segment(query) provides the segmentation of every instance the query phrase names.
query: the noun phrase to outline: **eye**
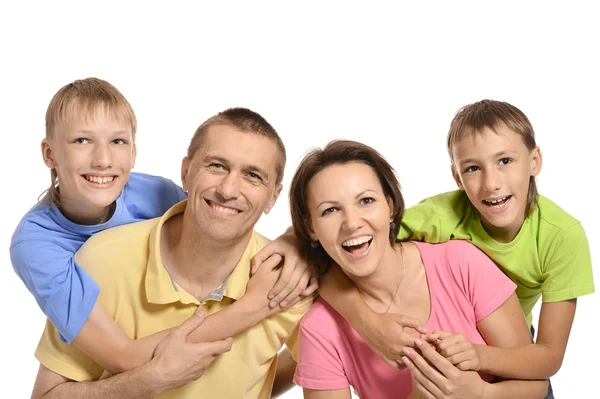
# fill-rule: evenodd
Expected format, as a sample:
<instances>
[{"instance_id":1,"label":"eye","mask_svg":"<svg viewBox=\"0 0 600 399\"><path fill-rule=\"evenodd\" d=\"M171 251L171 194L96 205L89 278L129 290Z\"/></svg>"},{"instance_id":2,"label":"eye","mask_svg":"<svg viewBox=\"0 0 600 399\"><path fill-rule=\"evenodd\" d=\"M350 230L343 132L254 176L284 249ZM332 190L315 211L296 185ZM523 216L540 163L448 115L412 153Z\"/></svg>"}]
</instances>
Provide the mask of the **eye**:
<instances>
[{"instance_id":1,"label":"eye","mask_svg":"<svg viewBox=\"0 0 600 399\"><path fill-rule=\"evenodd\" d=\"M474 172L480 169L478 166L472 165L465 168L464 173Z\"/></svg>"},{"instance_id":2,"label":"eye","mask_svg":"<svg viewBox=\"0 0 600 399\"><path fill-rule=\"evenodd\" d=\"M262 181L262 177L257 174L253 172L248 172L247 176L254 180L257 180Z\"/></svg>"},{"instance_id":3,"label":"eye","mask_svg":"<svg viewBox=\"0 0 600 399\"><path fill-rule=\"evenodd\" d=\"M322 216L324 216L333 212L336 212L337 210L337 208L333 207L331 207L326 209L322 212Z\"/></svg>"},{"instance_id":4,"label":"eye","mask_svg":"<svg viewBox=\"0 0 600 399\"><path fill-rule=\"evenodd\" d=\"M209 169L216 170L223 170L224 168L225 167L221 164L217 163L212 163L208 165Z\"/></svg>"},{"instance_id":5,"label":"eye","mask_svg":"<svg viewBox=\"0 0 600 399\"><path fill-rule=\"evenodd\" d=\"M503 158L498 162L502 165L506 165L509 164L513 162L513 160L509 158Z\"/></svg>"},{"instance_id":6,"label":"eye","mask_svg":"<svg viewBox=\"0 0 600 399\"><path fill-rule=\"evenodd\" d=\"M127 142L125 140L121 139L116 139L111 143L121 145L127 144Z\"/></svg>"},{"instance_id":7,"label":"eye","mask_svg":"<svg viewBox=\"0 0 600 399\"><path fill-rule=\"evenodd\" d=\"M363 205L367 205L375 202L375 199L371 197L365 197L360 200L360 204Z\"/></svg>"},{"instance_id":8,"label":"eye","mask_svg":"<svg viewBox=\"0 0 600 399\"><path fill-rule=\"evenodd\" d=\"M74 140L74 143L79 144L85 144L89 143L89 140L85 138L78 138Z\"/></svg>"}]
</instances>

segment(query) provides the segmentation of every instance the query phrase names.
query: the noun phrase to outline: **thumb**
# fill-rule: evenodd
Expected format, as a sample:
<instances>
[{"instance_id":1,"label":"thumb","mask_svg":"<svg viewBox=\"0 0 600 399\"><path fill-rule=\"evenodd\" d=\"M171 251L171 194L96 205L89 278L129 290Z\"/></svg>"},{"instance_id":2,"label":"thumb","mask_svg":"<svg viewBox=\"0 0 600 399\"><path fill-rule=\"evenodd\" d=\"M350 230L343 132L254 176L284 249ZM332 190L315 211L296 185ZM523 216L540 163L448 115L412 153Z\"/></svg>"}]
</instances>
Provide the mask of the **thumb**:
<instances>
[{"instance_id":1,"label":"thumb","mask_svg":"<svg viewBox=\"0 0 600 399\"><path fill-rule=\"evenodd\" d=\"M414 329L421 333L426 333L427 329L426 328L422 326L421 321L416 318L407 316L399 315L396 320L396 323L402 326L403 327L409 327Z\"/></svg>"},{"instance_id":2,"label":"thumb","mask_svg":"<svg viewBox=\"0 0 600 399\"><path fill-rule=\"evenodd\" d=\"M205 312L200 307L194 314L182 323L177 327L175 328L174 332L178 334L182 335L186 337L200 325L204 321L205 317Z\"/></svg>"},{"instance_id":3,"label":"thumb","mask_svg":"<svg viewBox=\"0 0 600 399\"><path fill-rule=\"evenodd\" d=\"M269 253L269 246L268 246L266 247L265 247L254 256L251 262L251 273L254 274L256 273L261 265L265 260L266 259L270 257L271 253L270 251Z\"/></svg>"}]
</instances>

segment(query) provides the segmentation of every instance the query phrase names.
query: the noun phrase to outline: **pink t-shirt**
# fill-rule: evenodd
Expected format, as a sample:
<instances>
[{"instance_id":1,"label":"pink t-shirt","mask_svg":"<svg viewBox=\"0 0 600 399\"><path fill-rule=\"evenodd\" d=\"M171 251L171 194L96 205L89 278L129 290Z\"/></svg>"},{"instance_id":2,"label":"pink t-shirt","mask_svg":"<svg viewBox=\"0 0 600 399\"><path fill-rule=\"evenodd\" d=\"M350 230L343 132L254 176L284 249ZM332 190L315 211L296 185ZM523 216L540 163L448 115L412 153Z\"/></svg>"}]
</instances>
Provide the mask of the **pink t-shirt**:
<instances>
[{"instance_id":1,"label":"pink t-shirt","mask_svg":"<svg viewBox=\"0 0 600 399\"><path fill-rule=\"evenodd\" d=\"M362 399L405 398L411 393L411 377L408 369L398 371L393 369L373 352L368 345L341 315L323 300L319 298L301 322L299 337L299 359L294 378L296 385L316 390L336 390L352 386ZM504 303L515 290L516 285L500 271L484 253L466 241L454 240L439 244L415 243L420 251L425 270L431 298L431 310L429 319L425 325L429 331L441 330L453 333L461 333L474 344L486 344L476 328L476 323L487 316Z\"/></svg>"}]
</instances>

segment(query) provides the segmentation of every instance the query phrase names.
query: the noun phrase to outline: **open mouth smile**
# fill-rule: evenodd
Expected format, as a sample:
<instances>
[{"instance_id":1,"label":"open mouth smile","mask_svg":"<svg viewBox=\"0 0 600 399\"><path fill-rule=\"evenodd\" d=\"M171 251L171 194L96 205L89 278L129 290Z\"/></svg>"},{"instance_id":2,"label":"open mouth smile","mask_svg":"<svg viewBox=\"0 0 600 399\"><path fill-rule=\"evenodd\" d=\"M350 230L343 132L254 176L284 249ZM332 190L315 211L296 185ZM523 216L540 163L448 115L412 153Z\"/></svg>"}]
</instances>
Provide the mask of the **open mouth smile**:
<instances>
[{"instance_id":1,"label":"open mouth smile","mask_svg":"<svg viewBox=\"0 0 600 399\"><path fill-rule=\"evenodd\" d=\"M214 210L219 213L226 215L236 215L242 212L240 210L233 208L224 206L216 203L210 200L205 199L206 203Z\"/></svg>"},{"instance_id":2,"label":"open mouth smile","mask_svg":"<svg viewBox=\"0 0 600 399\"><path fill-rule=\"evenodd\" d=\"M370 245L373 239L373 235L364 235L359 237L351 239L345 241L341 244L344 250L348 252L353 256L358 257L366 254L370 247Z\"/></svg>"}]
</instances>

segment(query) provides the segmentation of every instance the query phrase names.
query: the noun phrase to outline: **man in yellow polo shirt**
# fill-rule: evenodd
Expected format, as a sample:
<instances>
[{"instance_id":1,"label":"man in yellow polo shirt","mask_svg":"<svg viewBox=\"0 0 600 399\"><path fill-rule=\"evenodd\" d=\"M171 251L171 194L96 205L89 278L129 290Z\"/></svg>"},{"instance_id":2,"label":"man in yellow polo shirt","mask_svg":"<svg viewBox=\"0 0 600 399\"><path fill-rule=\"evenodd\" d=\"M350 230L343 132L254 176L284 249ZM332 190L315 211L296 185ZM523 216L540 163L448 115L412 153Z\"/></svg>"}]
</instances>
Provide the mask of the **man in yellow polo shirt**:
<instances>
[{"instance_id":1,"label":"man in yellow polo shirt","mask_svg":"<svg viewBox=\"0 0 600 399\"><path fill-rule=\"evenodd\" d=\"M247 109L230 109L214 116L202 124L195 133L182 164L183 189L188 192L188 200L175 205L161 218L132 224L105 231L89 239L76 255L76 260L102 288L99 299L108 312L130 337L139 338L179 325L201 308L208 314L221 310L240 298L245 292L250 276L250 259L269 241L252 230L262 213L269 213L282 189L281 182L285 165L285 150L277 132L259 115ZM273 385L289 388L295 365L288 350L277 354L285 342L293 350L297 325L314 299L310 297L281 312L273 314L234 338L231 350L218 356L200 378L175 389L170 380L161 385L161 373L138 373L134 370L113 377L75 348L61 342L52 324L48 323L35 355L42 366L35 385L44 387L44 392L60 393L61 397L122 397L126 389L128 397L192 398L269 398ZM81 383L72 381L101 381Z\"/></svg>"}]
</instances>

